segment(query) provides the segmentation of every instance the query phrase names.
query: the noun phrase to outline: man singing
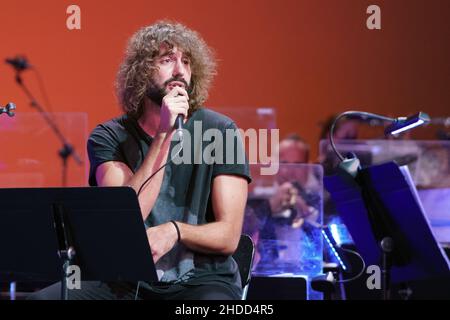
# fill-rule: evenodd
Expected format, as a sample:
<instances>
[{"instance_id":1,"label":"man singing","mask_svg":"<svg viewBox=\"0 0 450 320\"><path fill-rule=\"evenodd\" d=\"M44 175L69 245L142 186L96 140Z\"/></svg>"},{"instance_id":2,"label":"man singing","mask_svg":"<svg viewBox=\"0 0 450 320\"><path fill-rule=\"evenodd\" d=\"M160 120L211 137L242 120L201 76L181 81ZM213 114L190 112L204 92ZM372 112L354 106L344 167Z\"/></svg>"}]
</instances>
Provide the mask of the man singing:
<instances>
[{"instance_id":1,"label":"man singing","mask_svg":"<svg viewBox=\"0 0 450 320\"><path fill-rule=\"evenodd\" d=\"M239 299L241 294L241 282L237 265L231 256L236 249L240 238L250 176L247 162L236 161L243 152L242 140L238 134L230 141L226 137L226 130L237 130L236 125L231 119L202 107L215 72L216 65L211 51L197 33L178 23L159 22L153 25L140 29L131 39L117 77L117 92L124 114L96 127L90 135L87 146L90 162L89 184L93 186L129 186L136 190L153 257L160 280L157 284L140 284L138 296L144 299ZM121 289L107 284L87 285L82 284L82 290L71 290L68 296L74 299L97 298L115 299L119 297L134 298L135 288L124 285ZM198 161L198 155L203 153L207 145L201 136L209 129L215 129L222 134L223 144L216 145L223 148L223 152L216 150L214 163L207 161ZM183 143L183 159L191 160L176 164L173 158L181 144L174 139L174 123L179 114L184 115L184 139L190 139L189 143ZM237 154L232 154L234 161L229 161L230 151Z\"/></svg>"}]
</instances>

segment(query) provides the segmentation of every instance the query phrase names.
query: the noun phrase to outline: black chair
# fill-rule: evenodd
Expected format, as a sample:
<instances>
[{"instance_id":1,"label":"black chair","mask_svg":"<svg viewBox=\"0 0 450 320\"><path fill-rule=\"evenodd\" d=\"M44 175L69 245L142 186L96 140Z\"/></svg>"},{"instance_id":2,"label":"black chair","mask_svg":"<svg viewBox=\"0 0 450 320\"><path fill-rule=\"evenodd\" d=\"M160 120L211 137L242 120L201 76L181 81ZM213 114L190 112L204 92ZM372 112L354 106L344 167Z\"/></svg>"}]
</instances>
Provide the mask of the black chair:
<instances>
[{"instance_id":1,"label":"black chair","mask_svg":"<svg viewBox=\"0 0 450 320\"><path fill-rule=\"evenodd\" d=\"M242 285L243 291L242 296L242 300L245 300L247 295L249 283L250 283L252 266L254 257L255 247L252 238L246 234L242 234L239 242L238 247L233 255L234 260L237 262L239 269Z\"/></svg>"}]
</instances>

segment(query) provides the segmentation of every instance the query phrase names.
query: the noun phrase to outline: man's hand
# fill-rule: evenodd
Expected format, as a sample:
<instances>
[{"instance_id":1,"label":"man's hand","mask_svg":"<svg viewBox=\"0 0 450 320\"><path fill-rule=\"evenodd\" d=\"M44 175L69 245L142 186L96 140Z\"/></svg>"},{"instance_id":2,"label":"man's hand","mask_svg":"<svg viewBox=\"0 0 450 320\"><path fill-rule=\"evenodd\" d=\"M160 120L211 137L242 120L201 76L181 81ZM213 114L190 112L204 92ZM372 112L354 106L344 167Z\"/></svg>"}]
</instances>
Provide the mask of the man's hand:
<instances>
[{"instance_id":1,"label":"man's hand","mask_svg":"<svg viewBox=\"0 0 450 320\"><path fill-rule=\"evenodd\" d=\"M298 191L290 182L286 182L279 186L274 196L270 198L270 205L272 213L276 213L288 208L294 207L297 201L297 197Z\"/></svg>"},{"instance_id":2,"label":"man's hand","mask_svg":"<svg viewBox=\"0 0 450 320\"><path fill-rule=\"evenodd\" d=\"M155 263L163 256L171 250L176 243L178 239L178 235L174 225L170 222L164 224L153 227L147 229L147 236L151 249L154 262Z\"/></svg>"},{"instance_id":3,"label":"man's hand","mask_svg":"<svg viewBox=\"0 0 450 320\"><path fill-rule=\"evenodd\" d=\"M180 114L183 114L186 120L188 114L189 104L189 98L188 94L185 89L178 86L175 86L163 99L162 101L160 117L160 124L158 130L159 133L170 133L173 129L176 117Z\"/></svg>"},{"instance_id":4,"label":"man's hand","mask_svg":"<svg viewBox=\"0 0 450 320\"><path fill-rule=\"evenodd\" d=\"M285 210L290 208L294 208L298 211L295 220L299 221L303 221L304 218L308 218L311 214L310 208L302 197L298 194L298 190L291 182L286 182L279 186L276 192L269 200L271 211L275 215Z\"/></svg>"}]
</instances>

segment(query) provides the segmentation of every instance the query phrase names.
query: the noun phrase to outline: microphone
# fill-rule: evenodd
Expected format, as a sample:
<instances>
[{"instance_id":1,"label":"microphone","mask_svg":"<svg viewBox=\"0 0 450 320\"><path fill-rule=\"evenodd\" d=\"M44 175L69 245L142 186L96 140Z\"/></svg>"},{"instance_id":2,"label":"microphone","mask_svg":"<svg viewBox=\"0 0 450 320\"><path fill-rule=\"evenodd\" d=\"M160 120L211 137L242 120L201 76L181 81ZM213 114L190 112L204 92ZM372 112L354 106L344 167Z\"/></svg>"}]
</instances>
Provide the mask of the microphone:
<instances>
[{"instance_id":1,"label":"microphone","mask_svg":"<svg viewBox=\"0 0 450 320\"><path fill-rule=\"evenodd\" d=\"M13 117L15 114L13 110L17 109L16 108L16 105L14 103L10 102L4 108L0 107L0 114L5 113L10 117Z\"/></svg>"},{"instance_id":2,"label":"microphone","mask_svg":"<svg viewBox=\"0 0 450 320\"><path fill-rule=\"evenodd\" d=\"M5 59L5 63L9 64L18 72L23 71L32 67L24 56L17 56L14 58L7 58Z\"/></svg>"},{"instance_id":3,"label":"microphone","mask_svg":"<svg viewBox=\"0 0 450 320\"><path fill-rule=\"evenodd\" d=\"M174 126L176 130L176 134L180 137L180 140L183 136L183 125L184 115L182 114L178 114L177 118L176 118Z\"/></svg>"}]
</instances>

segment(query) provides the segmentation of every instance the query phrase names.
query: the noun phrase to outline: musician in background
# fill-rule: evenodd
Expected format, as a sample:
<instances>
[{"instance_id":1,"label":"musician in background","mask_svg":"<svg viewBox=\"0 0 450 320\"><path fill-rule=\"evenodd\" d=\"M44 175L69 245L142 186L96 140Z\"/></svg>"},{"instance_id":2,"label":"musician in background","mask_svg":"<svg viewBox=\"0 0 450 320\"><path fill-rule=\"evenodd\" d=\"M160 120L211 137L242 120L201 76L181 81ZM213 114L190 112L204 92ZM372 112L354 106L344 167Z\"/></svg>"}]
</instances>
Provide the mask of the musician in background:
<instances>
[{"instance_id":1,"label":"musician in background","mask_svg":"<svg viewBox=\"0 0 450 320\"><path fill-rule=\"evenodd\" d=\"M280 267L278 260L290 255L292 256L301 254L297 249L301 241L299 237L304 236L312 224L317 225L320 212L320 200L317 196L320 192L321 183L317 180L314 170L307 166L295 166L301 164L307 164L309 160L309 146L298 134L290 134L280 142L278 147L280 167L270 192L261 197L256 196L250 199L246 209L244 231L252 236L257 248L254 263L254 271L265 273L267 269ZM285 245L281 243L295 243L295 246Z\"/></svg>"}]
</instances>

